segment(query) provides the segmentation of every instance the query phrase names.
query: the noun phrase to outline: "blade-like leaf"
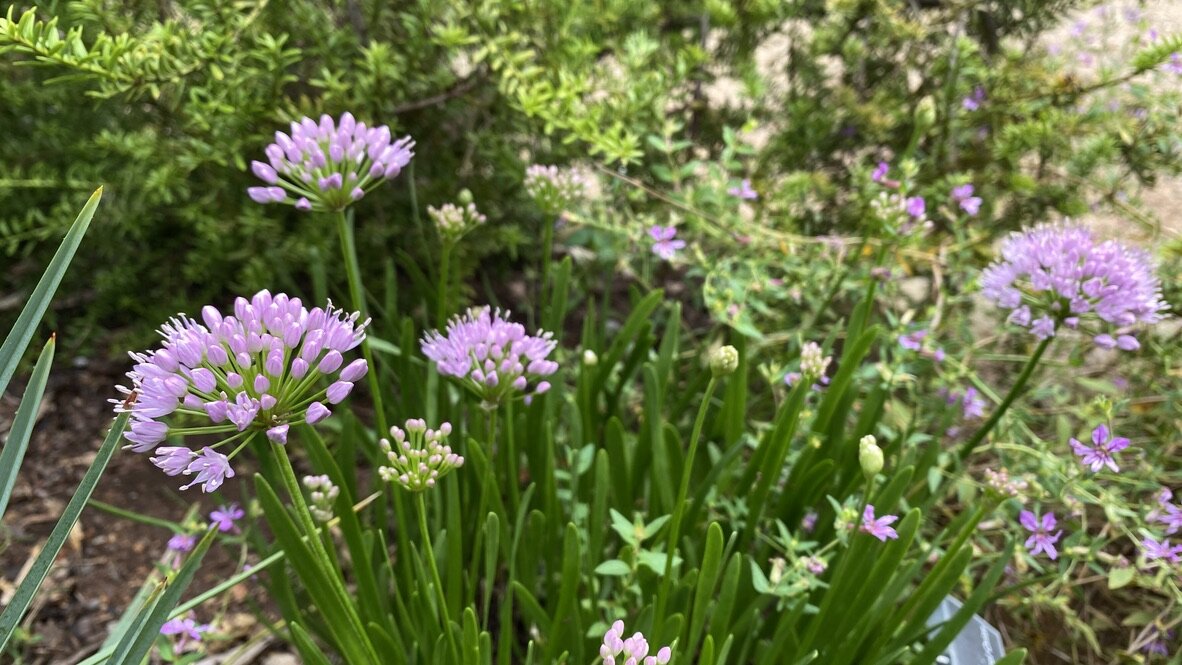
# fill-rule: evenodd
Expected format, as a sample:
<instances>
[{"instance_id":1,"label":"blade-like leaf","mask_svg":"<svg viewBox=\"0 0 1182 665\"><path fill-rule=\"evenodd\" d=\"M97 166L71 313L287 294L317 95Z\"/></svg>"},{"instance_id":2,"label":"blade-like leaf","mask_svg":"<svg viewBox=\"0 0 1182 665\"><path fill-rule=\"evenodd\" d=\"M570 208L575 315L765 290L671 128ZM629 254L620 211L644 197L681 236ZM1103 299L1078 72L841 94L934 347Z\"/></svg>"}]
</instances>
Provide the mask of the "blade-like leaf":
<instances>
[{"instance_id":1,"label":"blade-like leaf","mask_svg":"<svg viewBox=\"0 0 1182 665\"><path fill-rule=\"evenodd\" d=\"M0 519L3 516L25 454L47 382L55 351L55 338L51 337L44 347L38 360L14 418L8 438L0 454Z\"/></svg>"},{"instance_id":2,"label":"blade-like leaf","mask_svg":"<svg viewBox=\"0 0 1182 665\"><path fill-rule=\"evenodd\" d=\"M11 601L0 616L0 653L8 642L31 602L35 594L47 575L52 564L81 513L114 452L129 418L129 413L122 413L117 418L93 461L42 549L25 579L21 581Z\"/></svg>"},{"instance_id":3,"label":"blade-like leaf","mask_svg":"<svg viewBox=\"0 0 1182 665\"><path fill-rule=\"evenodd\" d=\"M3 394L18 364L47 308L87 230L104 190L100 187L90 198L72 225L40 280L27 301L12 330L0 348L0 394Z\"/></svg>"}]
</instances>

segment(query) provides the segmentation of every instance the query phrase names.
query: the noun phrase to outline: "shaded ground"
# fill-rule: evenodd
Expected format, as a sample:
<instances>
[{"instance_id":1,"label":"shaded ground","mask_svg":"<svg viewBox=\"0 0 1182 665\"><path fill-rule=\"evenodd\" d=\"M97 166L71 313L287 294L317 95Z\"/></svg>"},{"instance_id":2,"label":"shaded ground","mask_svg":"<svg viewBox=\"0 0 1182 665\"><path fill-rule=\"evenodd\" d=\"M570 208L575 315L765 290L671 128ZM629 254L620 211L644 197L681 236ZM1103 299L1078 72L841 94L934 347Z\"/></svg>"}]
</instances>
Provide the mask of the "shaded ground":
<instances>
[{"instance_id":1,"label":"shaded ground","mask_svg":"<svg viewBox=\"0 0 1182 665\"><path fill-rule=\"evenodd\" d=\"M166 542L172 534L166 527L145 524L89 507L82 515L23 624L38 639L26 645L25 653L30 663L72 663L89 654L105 639L111 623L116 621L165 552ZM0 531L0 605L6 604L17 581L36 555L93 458L113 414L106 401L123 368L112 366L54 369L32 439ZM169 521L181 521L192 501L203 499L194 491L182 497L142 455L118 450L94 493L96 500ZM209 554L192 587L196 590L208 588L239 567L239 552L216 546ZM231 639L255 626L247 612L247 588L237 588L227 595L226 613L219 625L229 629ZM0 401L0 435L6 436L22 389L15 389ZM207 499L201 502L201 516L216 506ZM214 618L207 614L196 618L206 622Z\"/></svg>"}]
</instances>

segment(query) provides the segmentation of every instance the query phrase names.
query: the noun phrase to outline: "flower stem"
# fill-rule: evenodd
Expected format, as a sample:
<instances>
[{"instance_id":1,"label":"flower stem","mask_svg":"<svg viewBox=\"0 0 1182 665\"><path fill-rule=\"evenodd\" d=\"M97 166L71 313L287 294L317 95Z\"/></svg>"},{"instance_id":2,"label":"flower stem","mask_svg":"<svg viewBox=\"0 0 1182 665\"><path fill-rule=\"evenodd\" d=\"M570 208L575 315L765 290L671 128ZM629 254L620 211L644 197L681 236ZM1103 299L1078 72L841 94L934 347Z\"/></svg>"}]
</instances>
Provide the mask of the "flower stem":
<instances>
[{"instance_id":1,"label":"flower stem","mask_svg":"<svg viewBox=\"0 0 1182 665\"><path fill-rule=\"evenodd\" d=\"M355 601L349 594L340 575L340 569L329 555L318 534L319 528L310 512L287 452L286 445L273 442L271 448L278 461L284 485L291 499L294 510L306 535L310 548L326 576L330 580L333 590L339 597L348 614L346 618L351 624L358 637L367 635L355 606ZM367 642L364 646L366 651L371 651L372 647Z\"/></svg>"},{"instance_id":2,"label":"flower stem","mask_svg":"<svg viewBox=\"0 0 1182 665\"><path fill-rule=\"evenodd\" d=\"M425 549L424 555L428 562L432 576L432 583L436 590L438 597L439 609L454 662L459 663L459 650L451 626L446 598L437 565L430 535L427 524L425 500L422 492L417 492L416 497L416 509L422 545Z\"/></svg>"},{"instance_id":3,"label":"flower stem","mask_svg":"<svg viewBox=\"0 0 1182 665\"><path fill-rule=\"evenodd\" d=\"M959 452L959 460L963 463L971 453L974 448L983 440L996 425L1008 409L1022 392L1048 346L1052 338L1048 337L1040 342L1033 354L1027 362L1010 390L986 421L971 438L961 445Z\"/></svg>"},{"instance_id":4,"label":"flower stem","mask_svg":"<svg viewBox=\"0 0 1182 665\"><path fill-rule=\"evenodd\" d=\"M450 263L452 251L452 244L444 239L441 246L440 269L437 300L436 327L441 330L443 329L450 311L448 306L450 275Z\"/></svg>"},{"instance_id":5,"label":"flower stem","mask_svg":"<svg viewBox=\"0 0 1182 665\"><path fill-rule=\"evenodd\" d=\"M712 376L706 388L705 395L701 403L693 427L688 452L684 464L677 497L674 503L674 511L669 527L666 549L666 562L653 617L654 627L660 626L659 622L663 621L665 607L672 583L672 571L673 563L678 547L681 523L684 513L693 467L694 460L707 412L718 381L716 377ZM659 445L655 441L652 445Z\"/></svg>"},{"instance_id":6,"label":"flower stem","mask_svg":"<svg viewBox=\"0 0 1182 665\"><path fill-rule=\"evenodd\" d=\"M547 218L543 225L543 250L541 276L541 280L539 285L538 302L540 303L545 302L546 294L546 289L550 273L553 249L554 233L554 228L557 220Z\"/></svg>"},{"instance_id":7,"label":"flower stem","mask_svg":"<svg viewBox=\"0 0 1182 665\"><path fill-rule=\"evenodd\" d=\"M366 302L361 280L352 226L344 210L337 213L337 225L353 308L360 313L363 320L368 318ZM375 421L379 436L384 435L388 430L379 382L378 372L369 343L368 336L361 343L362 352L369 369L366 375L375 414Z\"/></svg>"}]
</instances>

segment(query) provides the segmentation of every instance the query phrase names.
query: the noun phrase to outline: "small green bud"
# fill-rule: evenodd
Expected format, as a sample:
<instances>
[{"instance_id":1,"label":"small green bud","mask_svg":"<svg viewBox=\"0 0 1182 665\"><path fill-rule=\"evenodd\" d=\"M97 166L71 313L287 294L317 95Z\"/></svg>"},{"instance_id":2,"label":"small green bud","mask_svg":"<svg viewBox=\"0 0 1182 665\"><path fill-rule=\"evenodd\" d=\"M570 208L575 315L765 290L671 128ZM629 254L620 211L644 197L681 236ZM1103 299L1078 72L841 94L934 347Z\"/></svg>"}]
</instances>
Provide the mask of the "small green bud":
<instances>
[{"instance_id":1,"label":"small green bud","mask_svg":"<svg viewBox=\"0 0 1182 665\"><path fill-rule=\"evenodd\" d=\"M461 206L465 206L469 204L474 202L473 196L471 192L466 188L460 191L457 196L457 201Z\"/></svg>"},{"instance_id":2,"label":"small green bud","mask_svg":"<svg viewBox=\"0 0 1182 665\"><path fill-rule=\"evenodd\" d=\"M737 368L739 363L739 356L737 351L733 346L725 345L714 350L709 357L709 365L712 372L715 377L732 374Z\"/></svg>"},{"instance_id":3,"label":"small green bud","mask_svg":"<svg viewBox=\"0 0 1182 665\"><path fill-rule=\"evenodd\" d=\"M862 437L859 443L859 461L863 472L867 479L871 479L877 475L884 467L884 456L881 448L877 446L876 439L872 434Z\"/></svg>"},{"instance_id":4,"label":"small green bud","mask_svg":"<svg viewBox=\"0 0 1182 665\"><path fill-rule=\"evenodd\" d=\"M583 363L588 366L594 366L598 364L598 355L592 350L588 349L583 351Z\"/></svg>"},{"instance_id":5,"label":"small green bud","mask_svg":"<svg viewBox=\"0 0 1182 665\"><path fill-rule=\"evenodd\" d=\"M926 96L918 103L915 113L916 132L923 132L932 127L936 120L936 107L934 99L930 96Z\"/></svg>"}]
</instances>

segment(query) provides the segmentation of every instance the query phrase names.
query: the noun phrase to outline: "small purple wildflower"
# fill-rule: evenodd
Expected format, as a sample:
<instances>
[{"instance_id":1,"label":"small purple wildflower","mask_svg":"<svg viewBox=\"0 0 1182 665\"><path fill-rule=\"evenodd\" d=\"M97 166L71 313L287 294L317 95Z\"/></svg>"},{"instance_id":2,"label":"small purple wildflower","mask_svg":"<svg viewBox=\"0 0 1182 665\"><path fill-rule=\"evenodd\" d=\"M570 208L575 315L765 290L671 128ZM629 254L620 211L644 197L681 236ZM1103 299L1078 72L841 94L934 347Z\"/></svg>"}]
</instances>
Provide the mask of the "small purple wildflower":
<instances>
[{"instance_id":1,"label":"small purple wildflower","mask_svg":"<svg viewBox=\"0 0 1182 665\"><path fill-rule=\"evenodd\" d=\"M755 200L759 198L758 194L752 187L749 179L743 179L739 186L728 188L728 194L743 200Z\"/></svg>"},{"instance_id":2,"label":"small purple wildflower","mask_svg":"<svg viewBox=\"0 0 1182 665\"><path fill-rule=\"evenodd\" d=\"M979 391L974 387L971 386L966 389L961 397L962 407L962 415L965 420L972 420L984 417L987 404L986 400L980 396Z\"/></svg>"},{"instance_id":3,"label":"small purple wildflower","mask_svg":"<svg viewBox=\"0 0 1182 665\"><path fill-rule=\"evenodd\" d=\"M237 503L231 503L214 510L210 514L211 525L216 525L219 530L224 533L236 530L236 521L242 519L246 514Z\"/></svg>"},{"instance_id":4,"label":"small purple wildflower","mask_svg":"<svg viewBox=\"0 0 1182 665\"><path fill-rule=\"evenodd\" d=\"M167 543L167 549L172 552L181 553L186 553L192 550L195 546L197 540L196 536L188 534L176 534L169 539Z\"/></svg>"},{"instance_id":5,"label":"small purple wildflower","mask_svg":"<svg viewBox=\"0 0 1182 665\"><path fill-rule=\"evenodd\" d=\"M879 161L871 175L872 182L883 183L889 171L889 164L884 161Z\"/></svg>"},{"instance_id":6,"label":"small purple wildflower","mask_svg":"<svg viewBox=\"0 0 1182 665\"><path fill-rule=\"evenodd\" d=\"M971 95L962 99L962 107L968 111L978 111L986 99L986 93L984 87L981 86L977 86Z\"/></svg>"},{"instance_id":7,"label":"small purple wildflower","mask_svg":"<svg viewBox=\"0 0 1182 665\"><path fill-rule=\"evenodd\" d=\"M1059 555L1054 545L1060 538L1062 531L1058 531L1053 534L1051 532L1056 526L1056 519L1053 513L1048 512L1040 518L1034 513L1024 509L1020 514L1019 520L1022 526L1032 533L1025 542L1025 546L1033 557L1043 552L1052 560L1056 560Z\"/></svg>"},{"instance_id":8,"label":"small purple wildflower","mask_svg":"<svg viewBox=\"0 0 1182 665\"><path fill-rule=\"evenodd\" d=\"M1165 68L1170 72L1177 75L1182 75L1182 53L1175 52L1170 54L1169 61L1165 64Z\"/></svg>"},{"instance_id":9,"label":"small purple wildflower","mask_svg":"<svg viewBox=\"0 0 1182 665\"><path fill-rule=\"evenodd\" d=\"M1161 297L1161 284L1148 253L1114 241L1097 242L1090 231L1082 227L1046 224L1021 233L1012 234L1002 245L1000 258L984 271L980 279L983 295L1001 308L1011 310L1008 321L1028 328L1039 340L1054 336L1059 324L1082 326L1085 320L1099 327L1092 340L1099 346L1133 350L1140 346L1131 331L1134 324L1156 324L1166 306Z\"/></svg>"},{"instance_id":10,"label":"small purple wildflower","mask_svg":"<svg viewBox=\"0 0 1182 665\"><path fill-rule=\"evenodd\" d=\"M978 214L983 201L980 197L974 196L974 186L970 184L965 184L953 188L951 195L954 202L956 202L963 211L970 216L975 216Z\"/></svg>"},{"instance_id":11,"label":"small purple wildflower","mask_svg":"<svg viewBox=\"0 0 1182 665\"><path fill-rule=\"evenodd\" d=\"M683 249L686 245L685 241L675 238L677 231L675 227L671 226L661 226L657 225L651 227L648 231L649 236L653 239L652 252L665 261L671 261L675 256L677 251Z\"/></svg>"},{"instance_id":12,"label":"small purple wildflower","mask_svg":"<svg viewBox=\"0 0 1182 665\"><path fill-rule=\"evenodd\" d=\"M1151 537L1145 537L1141 542L1142 553L1147 561L1163 560L1169 563L1175 563L1179 562L1182 551L1182 545L1171 545L1168 538L1164 538L1160 543Z\"/></svg>"},{"instance_id":13,"label":"small purple wildflower","mask_svg":"<svg viewBox=\"0 0 1182 665\"><path fill-rule=\"evenodd\" d=\"M1092 472L1097 472L1106 467L1116 474L1120 470L1115 461L1115 454L1131 445L1129 439L1122 437L1111 437L1108 427L1104 424L1099 424L1092 432L1092 439L1094 446L1090 447L1071 437L1069 442L1075 454L1079 457L1082 464L1090 468Z\"/></svg>"},{"instance_id":14,"label":"small purple wildflower","mask_svg":"<svg viewBox=\"0 0 1182 665\"><path fill-rule=\"evenodd\" d=\"M160 635L171 636L179 636L174 648L178 652L184 651L190 647L192 642L201 642L202 634L210 630L210 624L199 624L191 617L185 618L174 618L164 623L160 630Z\"/></svg>"},{"instance_id":15,"label":"small purple wildflower","mask_svg":"<svg viewBox=\"0 0 1182 665\"><path fill-rule=\"evenodd\" d=\"M827 568L827 563L821 558L814 556L810 556L805 559L805 566L808 571L814 575L819 575L825 572Z\"/></svg>"},{"instance_id":16,"label":"small purple wildflower","mask_svg":"<svg viewBox=\"0 0 1182 665\"><path fill-rule=\"evenodd\" d=\"M867 505L864 510L860 530L884 542L889 539L898 539L898 534L890 525L898 520L898 516L894 515L885 515L880 518L875 519L875 509L873 505Z\"/></svg>"},{"instance_id":17,"label":"small purple wildflower","mask_svg":"<svg viewBox=\"0 0 1182 665\"><path fill-rule=\"evenodd\" d=\"M905 349L912 351L920 351L922 347L922 340L927 336L928 332L926 329L920 329L900 335L898 339L899 344Z\"/></svg>"},{"instance_id":18,"label":"small purple wildflower","mask_svg":"<svg viewBox=\"0 0 1182 665\"><path fill-rule=\"evenodd\" d=\"M331 116L322 115L318 123L309 117L291 123L290 135L277 131L274 142L265 149L268 162L252 161L252 172L268 186L247 188L249 197L258 203L291 202L299 210L342 210L384 181L396 177L414 156L414 141L408 136L394 141L388 126L368 127L346 111L337 122ZM288 191L296 197L293 201L287 197Z\"/></svg>"},{"instance_id":19,"label":"small purple wildflower","mask_svg":"<svg viewBox=\"0 0 1182 665\"><path fill-rule=\"evenodd\" d=\"M603 665L665 665L670 662L672 655L670 647L662 647L653 655L648 655L650 647L644 635L638 631L631 636L625 639L624 634L625 627L623 621L616 620L605 634L599 652Z\"/></svg>"},{"instance_id":20,"label":"small purple wildflower","mask_svg":"<svg viewBox=\"0 0 1182 665\"><path fill-rule=\"evenodd\" d=\"M801 521L801 528L806 533L812 533L815 528L818 517L818 512L810 510L804 516Z\"/></svg>"},{"instance_id":21,"label":"small purple wildflower","mask_svg":"<svg viewBox=\"0 0 1182 665\"><path fill-rule=\"evenodd\" d=\"M926 203L924 198L920 196L915 196L905 199L905 207L907 214L916 219L922 218L926 212Z\"/></svg>"},{"instance_id":22,"label":"small purple wildflower","mask_svg":"<svg viewBox=\"0 0 1182 665\"><path fill-rule=\"evenodd\" d=\"M444 333L434 330L427 333L421 341L422 351L437 367L440 374L454 378L482 399L485 406L492 407L516 395L524 395L527 404L536 395L544 393L552 386L544 378L556 373L559 364L547 358L558 345L550 332L540 331L535 335L528 335L523 325L508 320L509 313L485 307L470 308L464 315L453 317Z\"/></svg>"},{"instance_id":23,"label":"small purple wildflower","mask_svg":"<svg viewBox=\"0 0 1182 665\"><path fill-rule=\"evenodd\" d=\"M1153 655L1159 655L1165 657L1169 657L1169 651L1168 642L1174 638L1175 634L1173 630L1163 630L1155 626L1148 629L1150 631L1146 637L1150 638L1141 646L1141 651Z\"/></svg>"}]
</instances>

